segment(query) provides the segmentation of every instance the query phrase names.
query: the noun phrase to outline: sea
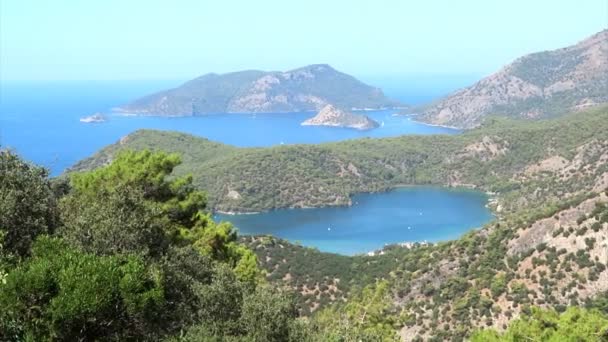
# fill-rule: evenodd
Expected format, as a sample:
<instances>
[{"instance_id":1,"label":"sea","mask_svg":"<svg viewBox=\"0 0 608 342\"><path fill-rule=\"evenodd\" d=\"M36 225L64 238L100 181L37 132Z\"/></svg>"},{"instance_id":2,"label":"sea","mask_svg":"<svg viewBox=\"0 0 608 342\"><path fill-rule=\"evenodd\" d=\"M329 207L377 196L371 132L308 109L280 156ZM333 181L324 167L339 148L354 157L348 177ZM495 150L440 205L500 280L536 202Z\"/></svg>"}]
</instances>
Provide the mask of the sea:
<instances>
[{"instance_id":1,"label":"sea","mask_svg":"<svg viewBox=\"0 0 608 342\"><path fill-rule=\"evenodd\" d=\"M218 114L192 117L129 116L117 113L113 109L141 96L179 85L181 81L169 80L165 81L0 81L0 147L12 149L26 159L49 169L51 176L59 175L72 165L102 148L139 129L150 129L180 131L223 143L241 147L258 147L288 144L312 144L368 137L377 138L404 135L457 134L462 133L456 129L428 125L415 121L415 117L399 115L396 109L363 112L380 123L380 127L372 130L362 131L345 128L310 126L300 126L301 122L315 115L315 112L283 113ZM363 194L355 196L353 207L335 208L278 210L257 215L219 216L219 220L231 220L243 234L272 234L325 251L351 255L379 248L385 244L409 241L438 241L456 237L490 219L491 215L485 207L486 198L480 193L437 188L408 188L381 194ZM384 85L386 95L414 106L431 100L469 83L473 76L466 77L418 81L414 78L404 79L401 83L395 79L385 78ZM80 119L95 113L102 113L108 120L100 123L82 123ZM382 83L381 78L370 78L377 83Z\"/></svg>"}]
</instances>

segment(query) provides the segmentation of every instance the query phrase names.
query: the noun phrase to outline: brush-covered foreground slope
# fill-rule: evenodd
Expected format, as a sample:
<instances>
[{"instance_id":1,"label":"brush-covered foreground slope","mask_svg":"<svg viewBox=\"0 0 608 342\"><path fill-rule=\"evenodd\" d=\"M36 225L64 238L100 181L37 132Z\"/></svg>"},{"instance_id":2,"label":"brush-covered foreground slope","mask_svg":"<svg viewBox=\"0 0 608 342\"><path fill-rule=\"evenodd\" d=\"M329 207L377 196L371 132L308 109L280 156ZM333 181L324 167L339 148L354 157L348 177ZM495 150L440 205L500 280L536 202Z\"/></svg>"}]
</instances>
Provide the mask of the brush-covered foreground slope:
<instances>
[{"instance_id":1,"label":"brush-covered foreground slope","mask_svg":"<svg viewBox=\"0 0 608 342\"><path fill-rule=\"evenodd\" d=\"M526 118L545 118L564 114L608 102L608 30L604 30L572 46L556 50L540 52L521 57L498 72L487 77L474 84L430 105L423 110L419 118L430 123L467 128L478 126L486 115L493 114Z\"/></svg>"},{"instance_id":2,"label":"brush-covered foreground slope","mask_svg":"<svg viewBox=\"0 0 608 342\"><path fill-rule=\"evenodd\" d=\"M176 88L143 97L118 109L119 111L145 115L180 116L216 113L249 112L284 112L317 111L329 104L348 109L356 108L360 109L367 108L374 109L397 106L398 103L385 97L381 90L363 83L351 76L340 72L325 64L317 64L283 72L271 72L251 70L222 74L207 74L187 82Z\"/></svg>"},{"instance_id":3,"label":"brush-covered foreground slope","mask_svg":"<svg viewBox=\"0 0 608 342\"><path fill-rule=\"evenodd\" d=\"M176 152L182 154L183 162L176 170L177 174L192 173L195 185L207 191L211 207L216 210L246 212L288 207L313 207L350 204L350 195L360 192L386 191L397 186L412 184L428 184L452 186L467 186L496 193L496 201L491 203L497 211L504 214L535 205L549 205L565 199L581 196L592 190L601 189L608 181L608 107L603 107L556 119L532 122L503 119L495 119L480 128L458 135L412 136L378 139L363 139L317 145L295 145L266 148L236 148L180 133L144 130L133 133L74 166L73 170L84 170L107 164L116 152L123 149L149 149Z\"/></svg>"},{"instance_id":4,"label":"brush-covered foreground slope","mask_svg":"<svg viewBox=\"0 0 608 342\"><path fill-rule=\"evenodd\" d=\"M541 205L531 208L538 215L533 219L521 221L515 217L500 218L479 230L467 234L458 240L427 246L417 246L410 249L396 246L388 247L378 255L349 257L320 252L271 237L245 237L241 239L257 254L261 267L266 270L268 279L278 285L289 286L299 294L299 307L302 314L319 313L331 302L339 306L349 302L351 295L363 287L375 284L377 280L388 280L390 290L383 319L393 325L403 340L461 341L476 330L487 328L503 330L511 320L529 314L531 307L554 309L560 312L571 306L591 306L594 302L605 303L608 299L608 197L606 192L588 194L587 198L574 201L564 201L559 209L549 210ZM603 304L604 311L608 315L608 305Z\"/></svg>"},{"instance_id":5,"label":"brush-covered foreground slope","mask_svg":"<svg viewBox=\"0 0 608 342\"><path fill-rule=\"evenodd\" d=\"M300 294L298 305L302 314L322 314L329 303L343 307L359 289L376 284L379 279L389 283L390 293L384 300L383 322L390 324L398 331L402 340L461 341L477 330L491 328L502 332L512 320L534 314L535 306L560 312L569 307L579 306L598 307L604 311L603 322L584 339L573 339L581 341L603 341L608 334L608 269L608 189L604 172L591 191L584 182L569 184L576 191L582 190L581 195L554 201L550 206L543 200L524 206L517 206L510 215L500 216L493 222L454 241L427 246L418 245L410 249L392 245L374 256L361 255L350 257L321 252L269 236L245 237L240 239L257 254L261 267L266 270L268 279L278 285L288 286ZM581 331L566 329L552 335L559 340L568 340ZM528 187L519 194L524 198L537 195L541 188ZM582 169L589 169L598 160L596 156L577 164ZM539 339L543 325L520 336ZM554 177L558 183L561 175L547 172L544 177ZM581 323L572 322L574 326L581 327ZM477 341L484 341L483 336L479 335Z\"/></svg>"}]
</instances>

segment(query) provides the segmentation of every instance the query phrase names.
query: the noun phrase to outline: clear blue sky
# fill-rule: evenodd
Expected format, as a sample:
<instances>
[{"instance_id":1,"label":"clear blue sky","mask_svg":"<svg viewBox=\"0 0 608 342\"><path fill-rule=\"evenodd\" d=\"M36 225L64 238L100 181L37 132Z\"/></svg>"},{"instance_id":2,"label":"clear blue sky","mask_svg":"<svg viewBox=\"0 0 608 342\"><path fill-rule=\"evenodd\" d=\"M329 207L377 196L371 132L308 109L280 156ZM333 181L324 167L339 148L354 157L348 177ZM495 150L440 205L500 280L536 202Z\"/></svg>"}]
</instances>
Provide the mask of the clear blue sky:
<instances>
[{"instance_id":1,"label":"clear blue sky","mask_svg":"<svg viewBox=\"0 0 608 342\"><path fill-rule=\"evenodd\" d=\"M488 74L522 54L569 45L608 27L608 0L423 0L414 1L398 0L306 0L300 1L278 0L95 0L0 0L0 77L5 80L39 79L48 80L79 79L186 79L208 72L224 72L245 69L283 70L314 63L328 63L341 70L360 76L421 73Z\"/></svg>"}]
</instances>

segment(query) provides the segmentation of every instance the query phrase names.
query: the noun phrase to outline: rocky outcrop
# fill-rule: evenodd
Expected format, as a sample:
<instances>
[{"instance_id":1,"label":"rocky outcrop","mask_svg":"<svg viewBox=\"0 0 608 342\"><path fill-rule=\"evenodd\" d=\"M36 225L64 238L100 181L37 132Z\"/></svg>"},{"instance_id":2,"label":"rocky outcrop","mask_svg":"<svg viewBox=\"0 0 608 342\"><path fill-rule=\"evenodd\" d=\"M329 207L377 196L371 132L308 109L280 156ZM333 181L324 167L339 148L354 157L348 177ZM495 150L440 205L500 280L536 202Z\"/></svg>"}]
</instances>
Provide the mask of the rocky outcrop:
<instances>
[{"instance_id":1,"label":"rocky outcrop","mask_svg":"<svg viewBox=\"0 0 608 342\"><path fill-rule=\"evenodd\" d=\"M243 71L219 75L215 74L208 74L187 82L179 87L147 96L115 110L123 112L145 115L176 116L186 116L219 113L284 112L317 111L330 103L347 109L356 108L376 109L398 106L398 103L387 98L380 89L364 84L353 77L338 71L328 65L317 64L285 72Z\"/></svg>"},{"instance_id":2,"label":"rocky outcrop","mask_svg":"<svg viewBox=\"0 0 608 342\"><path fill-rule=\"evenodd\" d=\"M337 108L332 105L327 105L313 117L302 122L302 125L343 127L364 130L376 128L380 125L377 122L364 115L351 113Z\"/></svg>"},{"instance_id":3,"label":"rocky outcrop","mask_svg":"<svg viewBox=\"0 0 608 342\"><path fill-rule=\"evenodd\" d=\"M604 30L575 45L557 50L536 53L519 58L496 73L485 78L470 87L461 90L425 108L420 115L421 120L429 123L464 128L470 128L478 126L486 115L492 114L526 118L543 118L559 115L608 102L608 30Z\"/></svg>"}]
</instances>

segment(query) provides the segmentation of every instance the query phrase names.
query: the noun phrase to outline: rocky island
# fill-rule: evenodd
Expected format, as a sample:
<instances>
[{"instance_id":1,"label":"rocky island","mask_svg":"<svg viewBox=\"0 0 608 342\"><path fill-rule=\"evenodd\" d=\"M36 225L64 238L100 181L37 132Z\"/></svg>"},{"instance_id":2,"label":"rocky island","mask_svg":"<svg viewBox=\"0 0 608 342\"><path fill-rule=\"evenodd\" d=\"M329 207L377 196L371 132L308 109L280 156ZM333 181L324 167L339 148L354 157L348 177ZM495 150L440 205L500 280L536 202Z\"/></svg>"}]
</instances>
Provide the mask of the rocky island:
<instances>
[{"instance_id":1,"label":"rocky island","mask_svg":"<svg viewBox=\"0 0 608 342\"><path fill-rule=\"evenodd\" d=\"M105 122L106 120L105 116L99 113L97 113L86 117L80 118L80 120L78 121L85 123L98 123Z\"/></svg>"},{"instance_id":2,"label":"rocky island","mask_svg":"<svg viewBox=\"0 0 608 342\"><path fill-rule=\"evenodd\" d=\"M399 103L386 97L380 89L366 84L349 75L338 71L326 64L315 64L288 71L270 71L248 70L223 74L210 73L189 81L175 88L149 95L114 110L120 112L141 115L172 116L192 116L219 113L246 113L318 111L328 104L332 104L344 108L378 109L400 107Z\"/></svg>"},{"instance_id":3,"label":"rocky island","mask_svg":"<svg viewBox=\"0 0 608 342\"><path fill-rule=\"evenodd\" d=\"M379 127L379 124L365 115L352 113L338 108L330 104L329 104L324 107L313 117L302 122L301 125L306 126L327 126L353 128L360 130L365 130Z\"/></svg>"}]
</instances>

